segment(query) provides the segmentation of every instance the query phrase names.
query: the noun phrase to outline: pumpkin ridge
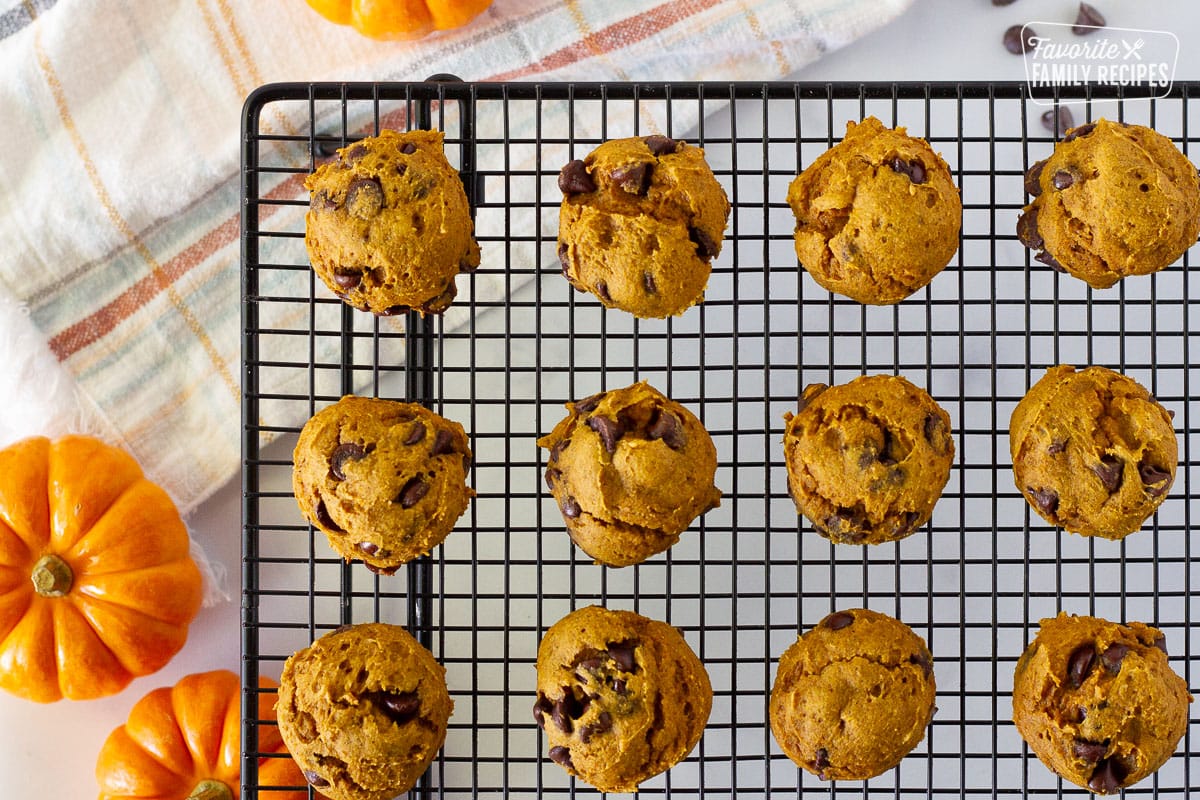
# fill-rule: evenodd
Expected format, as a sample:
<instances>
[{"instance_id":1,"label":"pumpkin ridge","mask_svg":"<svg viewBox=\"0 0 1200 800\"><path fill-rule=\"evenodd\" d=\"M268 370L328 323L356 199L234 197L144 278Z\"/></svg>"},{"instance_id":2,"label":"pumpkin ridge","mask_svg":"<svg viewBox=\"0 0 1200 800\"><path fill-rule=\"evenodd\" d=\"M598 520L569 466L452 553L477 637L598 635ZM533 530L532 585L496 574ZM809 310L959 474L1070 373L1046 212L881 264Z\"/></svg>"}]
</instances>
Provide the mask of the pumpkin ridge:
<instances>
[{"instance_id":1,"label":"pumpkin ridge","mask_svg":"<svg viewBox=\"0 0 1200 800\"><path fill-rule=\"evenodd\" d=\"M189 623L198 611L201 601L198 591L188 591L188 584L200 585L200 576L192 560L181 560L129 571L115 571L98 574L90 574L77 571L73 593L79 598L125 610L151 620L169 624ZM152 607L147 605L147 597L154 597L156 604ZM164 591L176 592L168 599L163 597Z\"/></svg>"},{"instance_id":2,"label":"pumpkin ridge","mask_svg":"<svg viewBox=\"0 0 1200 800\"><path fill-rule=\"evenodd\" d=\"M134 677L156 671L166 665L183 646L187 636L187 626L152 617L142 612L84 596L72 595L70 599L73 612L78 614L107 651L128 675L126 683ZM103 619L97 619L97 612L101 612L124 624L125 632L118 627L110 628ZM128 630L136 630L137 642L129 640Z\"/></svg>"}]
</instances>

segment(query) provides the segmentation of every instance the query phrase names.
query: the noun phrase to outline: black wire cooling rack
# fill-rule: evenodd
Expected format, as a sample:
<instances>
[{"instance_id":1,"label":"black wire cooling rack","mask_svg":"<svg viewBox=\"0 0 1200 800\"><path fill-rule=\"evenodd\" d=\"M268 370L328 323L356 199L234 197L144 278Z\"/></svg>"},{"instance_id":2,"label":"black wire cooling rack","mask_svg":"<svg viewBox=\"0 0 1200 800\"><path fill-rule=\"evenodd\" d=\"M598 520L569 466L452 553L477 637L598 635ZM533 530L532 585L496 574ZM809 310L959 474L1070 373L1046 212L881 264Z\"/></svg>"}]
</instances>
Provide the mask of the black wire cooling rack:
<instances>
[{"instance_id":1,"label":"black wire cooling rack","mask_svg":"<svg viewBox=\"0 0 1200 800\"><path fill-rule=\"evenodd\" d=\"M1021 84L469 84L435 81L411 84L283 84L261 88L247 101L243 144L244 439L243 708L255 710L259 675L277 677L285 658L344 623L378 620L407 625L446 666L455 708L446 745L414 794L423 797L565 797L593 792L551 763L533 717L535 648L546 629L573 608L593 603L639 611L679 626L710 672L716 699L704 739L686 761L642 786L643 795L681 797L1002 797L1087 795L1056 778L1027 751L1010 721L1012 669L1040 620L1062 610L1154 624L1165 630L1173 666L1190 684L1200 668L1189 532L1196 500L1197 368L1193 367L1200 300L1187 263L1099 292L1030 260L1014 235L1025 167L1049 154L1055 138ZM338 147L383 128L437 127L465 183L484 256L481 271L459 279L459 299L442 318L377 318L347 308L312 277L303 246L304 176ZM702 145L734 208L703 304L670 321L639 321L570 290L555 255L558 169L605 139L660 132ZM359 563L345 565L299 515L290 491L291 446L310 414L350 392L422 402L465 425L476 457L470 478L479 495L443 546L391 577L374 576ZM542 479L545 455L533 443L564 415L563 402L644 379L699 413L717 444L723 501L664 555L622 571L598 567L573 547ZM824 291L797 267L785 191L792 177L868 113L928 139L950 164L965 201L961 250L931 285L895 307L866 307ZM952 417L958 458L930 524L903 542L870 548L831 545L798 518L786 492L781 418L809 382L839 383L863 373L901 373L930 391ZM1144 530L1119 543L1091 540L1047 528L1013 486L1006 433L1012 408L1046 366L1104 364L1142 381L1175 415L1182 460L1172 493ZM927 640L935 657L938 711L925 739L897 768L869 782L823 783L793 766L770 737L765 709L778 657L795 638L832 610L862 605L902 618ZM1068 101L1077 122L1102 116L1153 126L1187 150L1197 147L1196 85L1181 84L1160 100L1092 89ZM1200 798L1200 731L1195 710L1175 758L1126 795ZM244 718L243 797L273 796L256 777L258 718Z\"/></svg>"}]
</instances>

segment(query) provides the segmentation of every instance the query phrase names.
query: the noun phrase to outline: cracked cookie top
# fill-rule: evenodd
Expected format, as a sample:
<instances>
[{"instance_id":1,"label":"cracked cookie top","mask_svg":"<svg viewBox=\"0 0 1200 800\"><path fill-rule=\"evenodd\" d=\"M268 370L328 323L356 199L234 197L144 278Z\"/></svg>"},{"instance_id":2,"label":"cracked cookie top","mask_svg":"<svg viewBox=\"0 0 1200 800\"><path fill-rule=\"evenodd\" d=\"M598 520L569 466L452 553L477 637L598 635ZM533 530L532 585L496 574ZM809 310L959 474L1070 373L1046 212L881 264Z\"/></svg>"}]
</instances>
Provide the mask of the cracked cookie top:
<instances>
[{"instance_id":1,"label":"cracked cookie top","mask_svg":"<svg viewBox=\"0 0 1200 800\"><path fill-rule=\"evenodd\" d=\"M537 444L550 451L545 474L546 483L560 508L569 535L576 544L597 562L618 567L639 563L673 545L699 515L719 505L721 493L713 484L717 463L715 445L700 421L686 408L663 395L644 381L625 388L601 393L567 405L569 414Z\"/></svg>"},{"instance_id":2,"label":"cracked cookie top","mask_svg":"<svg viewBox=\"0 0 1200 800\"><path fill-rule=\"evenodd\" d=\"M1124 277L1154 273L1170 265L1195 243L1200 230L1200 178L1195 167L1166 136L1146 127L1100 119L1069 130L1048 159L1034 163L1026 175L1024 188L1034 199L1023 210L1017 224L1017 236L1026 247L1039 251L1035 259L1057 270L1080 278L1095 288L1108 288Z\"/></svg>"},{"instance_id":3,"label":"cracked cookie top","mask_svg":"<svg viewBox=\"0 0 1200 800\"><path fill-rule=\"evenodd\" d=\"M361 559L371 571L388 574L442 542L465 510L474 492L465 484L472 457L463 427L417 404L348 395L317 413L304 425L294 451L293 489L300 510L312 525L326 534L332 547L347 560Z\"/></svg>"},{"instance_id":4,"label":"cracked cookie top","mask_svg":"<svg viewBox=\"0 0 1200 800\"><path fill-rule=\"evenodd\" d=\"M785 414L784 448L789 490L799 513L805 515L819 533L837 544L877 544L906 537L928 521L948 479L955 452L948 414L923 390L900 376L863 376L848 383L832 387L816 383L804 388L796 414Z\"/></svg>"},{"instance_id":5,"label":"cracked cookie top","mask_svg":"<svg viewBox=\"0 0 1200 800\"><path fill-rule=\"evenodd\" d=\"M1171 413L1160 404L1138 382L1105 367L1091 367L1078 371L1070 365L1051 367L1016 406L1011 419L1010 444L1016 485L1036 512L1049 523L1083 535L1119 539L1139 529L1163 501L1171 488L1177 468L1178 449Z\"/></svg>"},{"instance_id":6,"label":"cracked cookie top","mask_svg":"<svg viewBox=\"0 0 1200 800\"><path fill-rule=\"evenodd\" d=\"M1158 629L1134 621L1124 625L1093 617L1062 614L1042 621L1038 634L1018 661L1014 677L1013 719L1020 734L1041 761L1057 775L1101 795L1114 793L1147 777L1170 758L1188 725L1188 705L1192 699L1184 680L1169 666L1165 636Z\"/></svg>"},{"instance_id":7,"label":"cracked cookie top","mask_svg":"<svg viewBox=\"0 0 1200 800\"><path fill-rule=\"evenodd\" d=\"M411 789L442 747L453 705L447 691L444 667L402 627L380 623L366 623L338 628L289 658L284 665L276 708L280 732L309 783L332 800L389 800Z\"/></svg>"},{"instance_id":8,"label":"cracked cookie top","mask_svg":"<svg viewBox=\"0 0 1200 800\"><path fill-rule=\"evenodd\" d=\"M824 780L863 780L892 769L921 741L933 714L936 690L932 657L923 639L902 622L884 614L864 609L848 609L831 614L797 640L781 657L769 702L770 727L777 743L795 764Z\"/></svg>"},{"instance_id":9,"label":"cracked cookie top","mask_svg":"<svg viewBox=\"0 0 1200 800\"><path fill-rule=\"evenodd\" d=\"M455 275L477 269L481 254L473 236L473 222L461 178L444 156L442 132L422 130L403 132L384 130L377 136L366 138L337 151L336 158L318 167L304 182L310 193L310 209L306 216L305 242L313 269L329 289L351 306L380 315L400 314L412 309L425 313L442 313L456 297Z\"/></svg>"},{"instance_id":10,"label":"cracked cookie top","mask_svg":"<svg viewBox=\"0 0 1200 800\"><path fill-rule=\"evenodd\" d=\"M908 136L902 126L891 130L872 116L859 123L848 121L845 138L810 164L790 185L787 200L796 218L795 249L801 265L821 287L865 304L885 305L897 303L929 283L947 264L958 248L962 214L961 198L945 162L925 140Z\"/></svg>"},{"instance_id":11,"label":"cracked cookie top","mask_svg":"<svg viewBox=\"0 0 1200 800\"><path fill-rule=\"evenodd\" d=\"M642 782L666 770L687 756L700 739L713 704L711 685L703 665L678 630L668 624L625 611L612 611L591 605L568 614L549 629L539 645L537 657L537 697L532 714L547 738L549 759L603 792L634 792Z\"/></svg>"},{"instance_id":12,"label":"cracked cookie top","mask_svg":"<svg viewBox=\"0 0 1200 800\"><path fill-rule=\"evenodd\" d=\"M564 195L560 209L558 251L563 273L575 288L595 294L606 307L620 308L642 318L662 318L677 315L701 301L711 270L711 260L719 255L730 210L728 199L704 158L702 149L659 135L606 141L582 160L570 161L561 171L558 184Z\"/></svg>"}]
</instances>

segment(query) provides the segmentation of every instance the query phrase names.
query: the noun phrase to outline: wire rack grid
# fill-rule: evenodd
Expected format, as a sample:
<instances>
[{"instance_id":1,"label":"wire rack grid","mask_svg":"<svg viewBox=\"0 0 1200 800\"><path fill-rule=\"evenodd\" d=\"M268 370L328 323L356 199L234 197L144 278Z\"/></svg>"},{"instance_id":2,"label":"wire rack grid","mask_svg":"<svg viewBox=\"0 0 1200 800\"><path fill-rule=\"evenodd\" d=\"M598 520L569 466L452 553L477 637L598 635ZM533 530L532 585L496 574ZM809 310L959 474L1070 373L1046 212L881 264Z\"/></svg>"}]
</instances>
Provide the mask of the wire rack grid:
<instances>
[{"instance_id":1,"label":"wire rack grid","mask_svg":"<svg viewBox=\"0 0 1200 800\"><path fill-rule=\"evenodd\" d=\"M276 677L288 655L340 624L377 620L407 625L444 665L456 705L445 747L413 794L422 797L569 797L593 791L550 762L533 717L535 651L545 629L574 608L594 603L637 611L678 626L711 673L715 704L703 739L687 760L642 786L643 795L682 797L1006 797L1087 795L1053 776L1024 746L1010 721L1012 669L1041 619L1062 610L1151 623L1166 631L1173 666L1190 684L1200 665L1189 532L1197 487L1194 333L1200 300L1184 264L1100 292L1033 262L1014 234L1025 170L1055 143L1021 84L474 84L436 81L410 84L280 84L261 88L247 101L243 144L244 440L243 709L256 709L259 675ZM459 281L459 298L442 318L377 318L346 307L313 278L303 247L304 175L341 145L384 128L441 128L472 205L484 265ZM658 132L699 144L733 203L730 225L703 304L670 321L639 321L573 291L560 274L555 245L559 168L606 139ZM442 547L389 578L343 562L300 516L290 491L291 449L301 425L313 412L350 392L417 401L463 423L472 439L474 502ZM965 204L961 246L952 263L927 287L895 307L866 307L823 291L796 265L785 189L795 174L842 137L845 123L870 114L928 139L950 164ZM701 518L669 553L619 571L598 566L572 547L542 476L546 456L534 443L564 415L563 402L645 379L699 414L717 444L722 505ZM787 493L781 443L784 416L808 382L840 383L864 373L899 373L927 388L952 417L958 457L931 522L902 542L874 547L833 546L798 518ZM1033 516L1012 482L1007 433L1011 410L1045 366L1104 364L1142 381L1175 415L1182 456L1174 490L1144 530L1118 543L1066 535ZM938 711L924 741L895 769L867 782L823 783L796 768L775 745L766 723L767 699L781 651L833 609L867 607L899 617L925 638L934 653ZM1195 86L1182 83L1160 100L1092 89L1070 99L1077 121L1102 116L1153 126L1187 151L1197 145ZM1200 797L1195 711L1177 753L1156 775L1125 791L1128 796ZM243 797L270 797L278 788L257 783L259 719L250 712L243 723Z\"/></svg>"}]
</instances>

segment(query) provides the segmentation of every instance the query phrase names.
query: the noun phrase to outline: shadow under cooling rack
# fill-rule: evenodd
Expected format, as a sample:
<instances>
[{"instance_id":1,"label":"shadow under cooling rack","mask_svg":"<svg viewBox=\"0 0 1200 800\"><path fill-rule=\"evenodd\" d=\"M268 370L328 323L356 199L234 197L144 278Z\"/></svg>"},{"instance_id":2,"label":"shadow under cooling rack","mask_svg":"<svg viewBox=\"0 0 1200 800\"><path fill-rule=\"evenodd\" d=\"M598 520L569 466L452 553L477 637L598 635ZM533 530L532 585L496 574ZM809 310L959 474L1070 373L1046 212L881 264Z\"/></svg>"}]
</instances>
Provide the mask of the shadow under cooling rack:
<instances>
[{"instance_id":1,"label":"shadow under cooling rack","mask_svg":"<svg viewBox=\"0 0 1200 800\"><path fill-rule=\"evenodd\" d=\"M1200 667L1189 534L1197 486L1194 315L1200 313L1200 290L1191 289L1189 261L1101 292L1031 261L1014 235L1025 169L1050 153L1055 140L1021 84L600 85L427 83L282 85L262 87L246 103L243 171L244 478L243 675L246 709L254 709L259 675L277 677L287 656L341 624L379 620L408 626L445 666L455 709L445 746L414 796L559 798L592 791L546 758L546 744L532 717L536 647L545 629L574 608L594 603L639 611L678 626L711 673L715 703L703 740L686 761L642 786L643 795L681 797L1007 797L1088 795L1058 780L1028 752L1010 722L1012 669L1041 619L1062 610L1154 624L1166 632L1172 665L1190 683ZM304 248L305 176L338 147L384 128L437 127L468 192L484 257L479 272L458 278L459 298L444 316L378 318L349 309L313 277ZM560 167L607 139L660 132L701 146L732 202L732 217L702 304L671 320L637 321L569 288L555 253ZM300 516L291 493L291 446L310 414L350 392L422 402L465 426L476 458L469 480L479 493L451 536L432 555L387 578L342 561ZM572 547L542 476L545 455L534 443L564 415L563 402L643 379L698 413L717 444L722 505L701 518L671 551L627 570L602 569ZM786 191L792 178L867 114L929 140L948 162L963 196L961 249L931 285L894 307L865 307L820 289L796 263ZM930 392L952 417L958 458L931 522L905 541L874 548L833 546L799 519L787 494L782 449L783 418L808 382L840 383L864 373L902 374ZM1014 405L1047 366L1103 364L1136 378L1174 412L1182 459L1174 489L1144 530L1119 543L1066 535L1032 515L1011 479L1007 424ZM925 638L934 653L938 711L924 741L896 769L868 782L827 784L797 769L776 746L766 725L767 698L781 651L833 609L865 606L901 618ZM1162 100L1095 90L1068 98L1077 122L1102 116L1153 126L1188 152L1200 142L1194 86L1180 83ZM1177 753L1155 776L1126 791L1130 797L1199 798L1196 712ZM244 719L244 797L273 796L257 779L259 719Z\"/></svg>"}]
</instances>

